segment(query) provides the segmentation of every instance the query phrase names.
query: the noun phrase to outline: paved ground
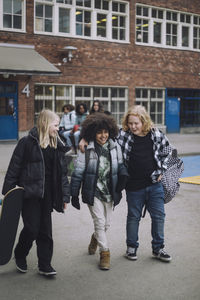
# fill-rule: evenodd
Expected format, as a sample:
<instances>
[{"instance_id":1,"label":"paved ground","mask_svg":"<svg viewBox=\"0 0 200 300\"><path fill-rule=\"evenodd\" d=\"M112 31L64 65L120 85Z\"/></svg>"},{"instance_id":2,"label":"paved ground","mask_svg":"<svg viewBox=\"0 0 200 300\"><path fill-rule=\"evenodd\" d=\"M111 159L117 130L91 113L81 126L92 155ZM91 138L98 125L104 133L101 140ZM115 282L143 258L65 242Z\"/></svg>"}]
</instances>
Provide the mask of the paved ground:
<instances>
[{"instance_id":1,"label":"paved ground","mask_svg":"<svg viewBox=\"0 0 200 300\"><path fill-rule=\"evenodd\" d=\"M166 225L165 229L166 241L166 248L173 257L173 261L169 263L163 263L151 257L150 219L148 215L141 221L140 232L140 247L138 253L138 261L132 262L124 258L125 248L125 235L126 209L125 194L121 203L114 211L111 229L108 235L110 241L111 259L111 270L105 272L98 269L98 253L93 256L87 255L87 248L92 230L92 222L86 205L82 204L79 212L69 205L65 214L53 213L54 235L55 249L53 259L53 265L59 273L55 279L47 279L38 275L35 245L28 256L29 273L23 275L16 272L13 259L6 266L0 266L0 300L7 300L80 300L179 300L200 300L200 257L199 253L200 245L200 199L199 195L200 189L199 185L181 184L180 191L173 201L166 205ZM177 147L180 154L200 154L200 142L199 135L187 135L187 140L181 135L170 135L169 138ZM1 143L0 148L0 189L3 179L14 145Z\"/></svg>"}]
</instances>

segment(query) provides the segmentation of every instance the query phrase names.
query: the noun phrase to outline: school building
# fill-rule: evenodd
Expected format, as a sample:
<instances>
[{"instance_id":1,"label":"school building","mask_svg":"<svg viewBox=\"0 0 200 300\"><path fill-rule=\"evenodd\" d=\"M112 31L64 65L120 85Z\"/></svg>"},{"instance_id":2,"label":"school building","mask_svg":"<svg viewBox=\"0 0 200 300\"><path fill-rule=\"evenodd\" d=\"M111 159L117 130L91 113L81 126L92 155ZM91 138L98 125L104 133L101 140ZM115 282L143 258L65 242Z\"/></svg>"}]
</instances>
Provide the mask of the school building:
<instances>
[{"instance_id":1,"label":"school building","mask_svg":"<svg viewBox=\"0 0 200 300\"><path fill-rule=\"evenodd\" d=\"M147 0L140 1L130 0L0 0L0 140L15 140L22 136L34 125L36 117L42 108L49 108L61 114L63 105L67 103L76 104L84 101L89 108L94 99L102 100L105 109L111 111L119 125L122 116L129 106L135 103L144 105L150 113L155 124L160 128L169 133L178 132L200 132L200 0L157 0L153 1Z\"/></svg>"}]
</instances>

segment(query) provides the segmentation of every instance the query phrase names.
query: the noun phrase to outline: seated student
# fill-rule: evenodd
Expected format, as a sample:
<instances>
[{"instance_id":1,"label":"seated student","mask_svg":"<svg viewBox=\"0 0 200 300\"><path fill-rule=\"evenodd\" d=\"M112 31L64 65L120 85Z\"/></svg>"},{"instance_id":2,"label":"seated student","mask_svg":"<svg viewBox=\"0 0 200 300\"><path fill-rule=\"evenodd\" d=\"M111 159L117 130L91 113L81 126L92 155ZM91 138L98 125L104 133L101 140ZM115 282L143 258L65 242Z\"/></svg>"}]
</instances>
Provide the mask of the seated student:
<instances>
[{"instance_id":1,"label":"seated student","mask_svg":"<svg viewBox=\"0 0 200 300\"><path fill-rule=\"evenodd\" d=\"M88 114L87 111L87 107L85 103L79 103L81 104L77 104L76 109L76 116L75 125L72 131L72 132L74 139L74 143L75 153L78 148L79 140L80 135L81 125L86 118Z\"/></svg>"},{"instance_id":2,"label":"seated student","mask_svg":"<svg viewBox=\"0 0 200 300\"><path fill-rule=\"evenodd\" d=\"M79 198L79 192L82 183L82 199L84 203L87 203L94 225L94 232L91 237L91 241L88 248L89 254L95 254L98 245L99 246L100 256L100 262L99 267L103 270L109 270L110 266L110 253L107 239L106 232L110 226L110 220L114 207L119 203L122 196L121 192L125 186L125 184L128 174L126 168L123 163L123 159L120 146L115 140L118 133L118 128L114 119L110 116L106 115L103 113L98 113L89 115L82 125L81 136L89 143L85 153L80 152L79 150L74 172L73 172L71 180L71 188L72 204L75 208L80 209Z\"/></svg>"},{"instance_id":3,"label":"seated student","mask_svg":"<svg viewBox=\"0 0 200 300\"><path fill-rule=\"evenodd\" d=\"M64 113L61 119L61 121L59 127L60 131L60 135L64 137L66 141L67 146L72 147L72 143L70 137L71 130L72 130L76 122L76 114L74 108L74 106L70 104L67 104L63 106L63 113Z\"/></svg>"},{"instance_id":4,"label":"seated student","mask_svg":"<svg viewBox=\"0 0 200 300\"><path fill-rule=\"evenodd\" d=\"M104 112L103 104L98 100L94 100L94 101L90 110L90 114L98 112Z\"/></svg>"}]
</instances>

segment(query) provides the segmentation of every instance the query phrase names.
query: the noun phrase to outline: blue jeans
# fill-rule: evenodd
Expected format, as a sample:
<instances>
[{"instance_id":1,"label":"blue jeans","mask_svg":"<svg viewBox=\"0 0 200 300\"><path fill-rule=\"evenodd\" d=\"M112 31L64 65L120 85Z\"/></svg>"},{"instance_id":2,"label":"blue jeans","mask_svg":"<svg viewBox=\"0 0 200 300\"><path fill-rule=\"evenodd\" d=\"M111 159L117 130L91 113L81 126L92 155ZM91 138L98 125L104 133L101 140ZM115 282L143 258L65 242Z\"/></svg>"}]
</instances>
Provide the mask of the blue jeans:
<instances>
[{"instance_id":1,"label":"blue jeans","mask_svg":"<svg viewBox=\"0 0 200 300\"><path fill-rule=\"evenodd\" d=\"M127 246L138 248L139 244L138 241L138 237L139 223L142 215L142 211L145 204L151 217L151 221L152 247L153 251L157 252L164 247L164 222L165 218L164 201L164 193L162 183L158 182L152 185L142 189L135 191L126 191L128 208L127 223Z\"/></svg>"},{"instance_id":2,"label":"blue jeans","mask_svg":"<svg viewBox=\"0 0 200 300\"><path fill-rule=\"evenodd\" d=\"M64 131L62 135L63 135L66 140L66 145L70 147L72 147L72 143L70 138L71 132L71 130L67 130L69 131Z\"/></svg>"}]
</instances>

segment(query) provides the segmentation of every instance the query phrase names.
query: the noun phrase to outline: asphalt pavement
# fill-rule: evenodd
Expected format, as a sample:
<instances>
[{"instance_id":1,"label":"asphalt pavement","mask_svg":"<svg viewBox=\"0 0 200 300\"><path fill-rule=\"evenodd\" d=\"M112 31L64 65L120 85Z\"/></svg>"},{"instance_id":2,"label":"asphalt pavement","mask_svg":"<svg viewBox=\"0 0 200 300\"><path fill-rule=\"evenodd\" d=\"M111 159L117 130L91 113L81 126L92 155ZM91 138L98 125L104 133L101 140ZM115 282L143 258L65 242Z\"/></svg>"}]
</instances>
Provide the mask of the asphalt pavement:
<instances>
[{"instance_id":1,"label":"asphalt pavement","mask_svg":"<svg viewBox=\"0 0 200 300\"><path fill-rule=\"evenodd\" d=\"M64 215L53 212L54 254L52 264L56 269L58 273L52 280L38 275L36 249L34 244L28 257L28 274L19 274L16 270L13 258L7 265L0 266L0 300L7 300L109 300L200 300L200 257L199 253L200 245L200 185L182 183L178 195L166 207L165 243L166 249L172 256L172 261L168 264L151 257L151 222L148 214L141 220L139 236L140 246L138 250L138 261L128 261L124 256L126 250L125 237L125 229L127 209L126 204L125 193L121 202L114 210L111 227L108 233L111 255L111 269L107 271L98 270L99 253L89 256L86 250L93 230L92 221L86 204L81 204L80 212L69 205ZM196 134L187 135L170 134L167 138L177 147L179 155L184 156L200 155L200 135ZM0 190L2 187L3 180L15 143L6 143L0 142ZM22 226L22 221L20 223L18 234Z\"/></svg>"}]
</instances>

